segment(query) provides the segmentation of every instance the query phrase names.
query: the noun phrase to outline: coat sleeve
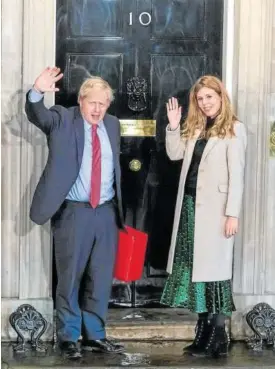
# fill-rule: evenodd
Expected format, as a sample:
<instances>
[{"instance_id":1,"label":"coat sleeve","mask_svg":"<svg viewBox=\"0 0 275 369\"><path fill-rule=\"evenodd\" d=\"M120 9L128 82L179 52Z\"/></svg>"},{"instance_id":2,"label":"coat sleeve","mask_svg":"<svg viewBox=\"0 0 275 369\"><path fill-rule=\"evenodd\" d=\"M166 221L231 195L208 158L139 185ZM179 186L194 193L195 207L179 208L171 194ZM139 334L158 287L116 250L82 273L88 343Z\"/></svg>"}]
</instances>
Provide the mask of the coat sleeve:
<instances>
[{"instance_id":1,"label":"coat sleeve","mask_svg":"<svg viewBox=\"0 0 275 369\"><path fill-rule=\"evenodd\" d=\"M57 105L47 109L44 104L44 98L36 102L31 102L29 98L30 90L26 96L25 110L28 120L41 130L47 135L51 132L60 121L62 111L63 107Z\"/></svg>"},{"instance_id":2,"label":"coat sleeve","mask_svg":"<svg viewBox=\"0 0 275 369\"><path fill-rule=\"evenodd\" d=\"M245 161L247 141L247 136L246 129L243 123L237 122L234 128L235 136L230 139L229 140L227 151L227 156L229 176L228 195L226 210L225 214L226 216L239 217L241 209L243 193L244 183L244 179Z\"/></svg>"},{"instance_id":3,"label":"coat sleeve","mask_svg":"<svg viewBox=\"0 0 275 369\"><path fill-rule=\"evenodd\" d=\"M166 150L168 157L172 160L178 160L183 159L186 146L186 140L181 139L180 130L180 126L176 127L178 128L174 130L169 130L169 124L166 128Z\"/></svg>"}]
</instances>

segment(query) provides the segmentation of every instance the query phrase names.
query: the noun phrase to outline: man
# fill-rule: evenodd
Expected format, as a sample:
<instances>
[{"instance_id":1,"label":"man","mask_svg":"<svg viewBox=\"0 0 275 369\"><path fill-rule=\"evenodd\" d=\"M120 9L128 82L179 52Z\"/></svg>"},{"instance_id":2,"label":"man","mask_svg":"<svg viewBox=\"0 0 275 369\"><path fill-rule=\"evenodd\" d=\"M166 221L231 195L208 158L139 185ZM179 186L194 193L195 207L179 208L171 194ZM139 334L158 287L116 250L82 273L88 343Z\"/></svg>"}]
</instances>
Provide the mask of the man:
<instances>
[{"instance_id":1,"label":"man","mask_svg":"<svg viewBox=\"0 0 275 369\"><path fill-rule=\"evenodd\" d=\"M82 349L107 353L118 353L123 351L123 347L108 340L105 335L105 324L112 281L118 234L118 226L122 227L123 222L121 192L121 175L119 162L120 148L120 125L117 118L106 113L113 98L113 92L108 83L99 77L88 78L81 86L78 97L79 107L65 108L61 106L54 106L48 109L43 104L43 93L58 91L54 84L64 76L57 67L47 67L36 79L32 89L28 92L26 102L26 112L28 119L46 134L49 150L48 161L36 189L31 206L30 217L36 223L42 225L50 219L54 238L58 284L56 293L57 335L61 349L66 357L73 359L82 357L77 345L78 338L82 335ZM79 289L83 282L83 292L79 293Z\"/></svg>"}]
</instances>

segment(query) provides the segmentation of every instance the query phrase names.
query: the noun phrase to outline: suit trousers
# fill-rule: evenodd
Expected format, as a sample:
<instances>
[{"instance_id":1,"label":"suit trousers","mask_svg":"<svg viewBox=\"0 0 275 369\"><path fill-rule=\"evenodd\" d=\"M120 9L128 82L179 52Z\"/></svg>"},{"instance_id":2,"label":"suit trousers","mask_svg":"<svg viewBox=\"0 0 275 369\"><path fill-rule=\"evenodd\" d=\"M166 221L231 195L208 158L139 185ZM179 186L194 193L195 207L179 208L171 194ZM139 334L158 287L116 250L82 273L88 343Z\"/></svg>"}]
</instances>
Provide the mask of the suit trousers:
<instances>
[{"instance_id":1,"label":"suit trousers","mask_svg":"<svg viewBox=\"0 0 275 369\"><path fill-rule=\"evenodd\" d=\"M116 221L116 211L112 202L108 202L94 209L87 203L66 200L52 220L52 227L54 239L57 276L56 303L57 321L57 337L59 341L77 341L81 335L85 339L92 340L105 338L105 324L112 284L114 263L116 254L118 238L118 229Z\"/></svg>"}]
</instances>

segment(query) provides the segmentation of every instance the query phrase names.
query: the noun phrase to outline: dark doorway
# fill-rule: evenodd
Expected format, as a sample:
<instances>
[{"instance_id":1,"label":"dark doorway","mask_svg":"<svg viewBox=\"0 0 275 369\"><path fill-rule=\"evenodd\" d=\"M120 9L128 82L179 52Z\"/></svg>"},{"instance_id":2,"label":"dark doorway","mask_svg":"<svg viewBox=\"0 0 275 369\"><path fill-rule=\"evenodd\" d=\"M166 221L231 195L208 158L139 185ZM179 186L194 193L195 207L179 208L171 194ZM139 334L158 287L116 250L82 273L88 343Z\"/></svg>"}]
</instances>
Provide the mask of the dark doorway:
<instances>
[{"instance_id":1,"label":"dark doorway","mask_svg":"<svg viewBox=\"0 0 275 369\"><path fill-rule=\"evenodd\" d=\"M186 111L189 89L196 79L204 74L221 75L223 1L217 0L57 0L56 64L65 72L60 91L56 96L56 103L68 106L77 104L77 92L83 80L90 75L98 75L107 80L115 91L115 100L110 109L110 113L116 115L121 121L123 134L121 142L122 190L127 224L148 232L149 242L143 276L141 280L130 285L114 281L111 304L122 306L151 306L158 303L166 276L165 270L170 240L180 167L181 163L168 161L164 145L166 121L165 103L170 96L177 96Z\"/></svg>"}]
</instances>

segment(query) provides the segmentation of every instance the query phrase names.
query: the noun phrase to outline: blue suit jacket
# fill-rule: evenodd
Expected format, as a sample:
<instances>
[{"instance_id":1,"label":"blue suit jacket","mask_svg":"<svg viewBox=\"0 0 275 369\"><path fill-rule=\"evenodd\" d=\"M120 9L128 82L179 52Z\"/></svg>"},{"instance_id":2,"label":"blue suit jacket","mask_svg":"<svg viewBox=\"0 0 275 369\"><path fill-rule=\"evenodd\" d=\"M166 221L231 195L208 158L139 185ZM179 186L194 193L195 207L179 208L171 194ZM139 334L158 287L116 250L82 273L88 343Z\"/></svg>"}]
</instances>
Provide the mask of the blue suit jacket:
<instances>
[{"instance_id":1,"label":"blue suit jacket","mask_svg":"<svg viewBox=\"0 0 275 369\"><path fill-rule=\"evenodd\" d=\"M30 102L27 95L25 108L28 119L46 134L49 150L47 163L35 191L32 202L30 212L30 218L36 223L40 225L48 221L59 209L76 180L78 176L82 160L84 145L84 126L79 107L65 108L57 105L48 109L45 107L43 99L35 103ZM116 117L106 114L104 118L104 122L110 142L113 154L114 161L116 202L118 213L118 226L122 228L123 222L123 217L121 191L121 174L119 156L120 158L120 125L119 121Z\"/></svg>"}]
</instances>

